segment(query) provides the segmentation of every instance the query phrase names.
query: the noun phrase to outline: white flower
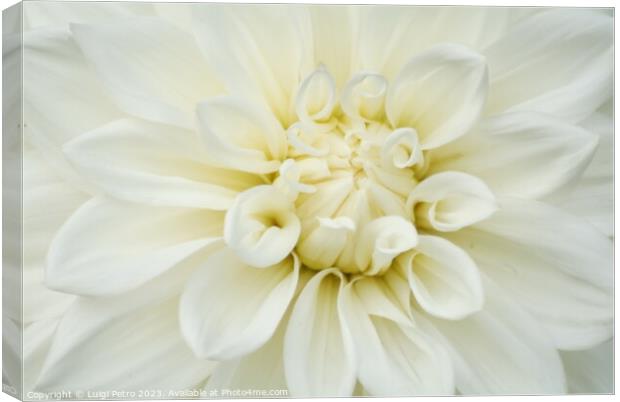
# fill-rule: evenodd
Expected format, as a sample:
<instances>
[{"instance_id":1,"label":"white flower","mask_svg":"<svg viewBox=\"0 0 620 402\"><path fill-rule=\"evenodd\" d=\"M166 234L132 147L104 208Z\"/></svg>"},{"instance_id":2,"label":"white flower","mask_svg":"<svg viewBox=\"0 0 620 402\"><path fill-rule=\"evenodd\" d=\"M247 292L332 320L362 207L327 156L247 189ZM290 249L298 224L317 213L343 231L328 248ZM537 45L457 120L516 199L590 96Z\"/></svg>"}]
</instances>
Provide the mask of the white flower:
<instances>
[{"instance_id":1,"label":"white flower","mask_svg":"<svg viewBox=\"0 0 620 402\"><path fill-rule=\"evenodd\" d=\"M27 3L26 15L24 87L27 134L25 217L41 204L51 240L38 243L36 273L45 265L45 305L32 306L26 336L28 381L38 390L241 389L288 389L292 396L556 393L611 391L609 360L604 358L612 333L611 158L612 18L601 11L557 9L190 5L53 4ZM592 383L577 367L590 364L601 383ZM25 228L27 244L42 228ZM82 203L70 216L55 211ZM64 21L46 19L62 8Z\"/></svg>"}]
</instances>

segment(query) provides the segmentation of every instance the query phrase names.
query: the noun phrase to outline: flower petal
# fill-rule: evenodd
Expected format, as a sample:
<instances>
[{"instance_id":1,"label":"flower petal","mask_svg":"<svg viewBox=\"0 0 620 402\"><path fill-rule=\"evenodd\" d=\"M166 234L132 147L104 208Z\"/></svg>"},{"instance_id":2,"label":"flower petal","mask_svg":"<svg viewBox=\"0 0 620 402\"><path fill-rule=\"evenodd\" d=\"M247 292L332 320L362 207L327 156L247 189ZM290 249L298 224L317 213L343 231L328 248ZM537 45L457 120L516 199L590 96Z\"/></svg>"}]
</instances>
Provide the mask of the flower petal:
<instances>
[{"instance_id":1,"label":"flower petal","mask_svg":"<svg viewBox=\"0 0 620 402\"><path fill-rule=\"evenodd\" d=\"M338 217L347 217L356 223L356 230L351 236L347 238L346 244L334 266L339 267L351 267L353 272L359 272L359 265L357 264L359 239L363 228L373 219L380 216L372 207L371 199L369 192L366 188L353 188L347 196L337 212Z\"/></svg>"},{"instance_id":2,"label":"flower petal","mask_svg":"<svg viewBox=\"0 0 620 402\"><path fill-rule=\"evenodd\" d=\"M15 94L16 99L23 98L24 131L24 139L40 151L42 158L66 180L85 188L87 184L77 176L61 151L61 146L73 138L119 117L121 113L106 95L95 73L83 55L69 32L51 29L41 29L23 33L23 63L28 67L24 70L23 89L23 97L19 91ZM13 55L21 55L22 52L11 52L6 55L8 66ZM58 102L58 94L63 94L64 101Z\"/></svg>"},{"instance_id":3,"label":"flower petal","mask_svg":"<svg viewBox=\"0 0 620 402\"><path fill-rule=\"evenodd\" d=\"M581 349L593 346L609 338L613 334L612 251L611 241L591 227L587 222L540 203L511 200L503 200L501 210L491 219L454 236L454 241L466 249L482 269L499 287L533 315L548 332L557 347L564 349Z\"/></svg>"},{"instance_id":4,"label":"flower petal","mask_svg":"<svg viewBox=\"0 0 620 402\"><path fill-rule=\"evenodd\" d=\"M483 181L476 177L460 172L450 171L436 174L426 178L413 189L407 200L407 209L411 211L415 207L418 224L427 225L439 231L455 231L485 219L492 215L497 209L494 195Z\"/></svg>"},{"instance_id":5,"label":"flower petal","mask_svg":"<svg viewBox=\"0 0 620 402\"><path fill-rule=\"evenodd\" d=\"M537 201L508 198L498 199L500 206L498 213L488 220L478 223L475 228L511 241L513 244L527 248L535 255L547 263L567 273L588 281L604 288L609 288L613 285L612 252L612 241L603 235L582 219L570 215L546 204Z\"/></svg>"},{"instance_id":6,"label":"flower petal","mask_svg":"<svg viewBox=\"0 0 620 402\"><path fill-rule=\"evenodd\" d=\"M403 68L389 88L386 100L386 110L388 118L393 127L414 127L418 133L422 149L436 148L461 136L469 130L478 118L485 103L488 84L486 64L483 56L463 46L454 44L444 44L435 46L413 57Z\"/></svg>"},{"instance_id":7,"label":"flower petal","mask_svg":"<svg viewBox=\"0 0 620 402\"><path fill-rule=\"evenodd\" d=\"M465 172L481 178L496 194L526 198L540 198L557 190L578 177L590 161L597 145L598 137L580 127L571 125L548 116L527 112L516 112L504 114L485 120L480 126L477 132L446 148L434 155L432 171L456 170Z\"/></svg>"},{"instance_id":8,"label":"flower petal","mask_svg":"<svg viewBox=\"0 0 620 402\"><path fill-rule=\"evenodd\" d=\"M393 166L400 169L410 167L423 162L423 155L420 147L416 130L409 127L397 129L386 138L381 150L382 164L386 166Z\"/></svg>"},{"instance_id":9,"label":"flower petal","mask_svg":"<svg viewBox=\"0 0 620 402\"><path fill-rule=\"evenodd\" d=\"M23 269L19 270L24 291L22 297L22 318L25 323L56 317L62 314L74 300L73 296L53 291L44 286L44 280L46 257L51 241L58 230L69 216L81 205L89 199L88 195L72 187L62 180L39 155L38 151L32 150L23 154L23 195L22 214L23 224L22 229ZM10 275L12 270L7 270L5 274Z\"/></svg>"},{"instance_id":10,"label":"flower petal","mask_svg":"<svg viewBox=\"0 0 620 402\"><path fill-rule=\"evenodd\" d=\"M112 196L125 200L150 205L208 208L219 210L225 210L231 205L237 193L249 187L261 183L257 176L212 167L205 163L200 144L190 131L134 119L124 119L112 122L81 136L66 144L64 148L65 153L80 173Z\"/></svg>"},{"instance_id":11,"label":"flower petal","mask_svg":"<svg viewBox=\"0 0 620 402\"><path fill-rule=\"evenodd\" d=\"M362 72L354 75L347 83L343 89L340 102L343 110L348 116L354 119L359 119L367 121L380 121L384 116L384 106L388 85L387 79L380 74L368 72Z\"/></svg>"},{"instance_id":12,"label":"flower petal","mask_svg":"<svg viewBox=\"0 0 620 402\"><path fill-rule=\"evenodd\" d=\"M295 246L301 230L300 222L294 211L294 204L283 194L269 184L252 188L240 194L226 214L224 230L224 238L227 244L237 255L240 259L251 266L263 268L278 263L288 256Z\"/></svg>"},{"instance_id":13,"label":"flower petal","mask_svg":"<svg viewBox=\"0 0 620 402\"><path fill-rule=\"evenodd\" d=\"M509 7L481 6L473 7L465 5L463 6L439 7L435 8L436 18L428 22L429 27L423 27L419 29L427 28L426 32L429 37L423 39L437 42L454 41L465 44L474 48L483 50L489 45L502 38L514 25L545 8L541 7Z\"/></svg>"},{"instance_id":14,"label":"flower petal","mask_svg":"<svg viewBox=\"0 0 620 402\"><path fill-rule=\"evenodd\" d=\"M565 394L565 380L560 358L554 346L548 339L546 332L542 330L536 321L506 298L490 283L484 283L488 301L485 305L485 309L462 320L455 321L432 319L432 323L448 341L447 345L455 355L455 361L461 362L457 367L456 385L461 394L489 395L502 394Z\"/></svg>"},{"instance_id":15,"label":"flower petal","mask_svg":"<svg viewBox=\"0 0 620 402\"><path fill-rule=\"evenodd\" d=\"M92 377L94 368L88 373L82 373L83 364L76 364L71 367L62 366L75 353L79 359L83 349L98 334L107 333L112 339L98 340L107 345L118 343L126 334L117 335L118 329L108 333L105 328L116 327L119 321L120 330L130 328L130 322L135 321L150 309L159 310L165 301L177 298L190 275L212 251L208 249L203 249L161 275L128 292L102 297L77 298L70 308L63 316L58 326L57 339L45 351L47 356L45 365L53 371L60 365L62 370L67 370L63 375L70 379L82 381L84 374ZM181 341L182 347L172 350L172 354L179 353L183 356L189 356L188 362L193 361L193 356ZM125 359L119 359L119 368L132 363L136 355L125 351ZM159 379L146 379L148 385L157 386ZM115 367L113 362L102 366L107 370ZM160 318L176 321L174 316ZM179 333L176 329L174 336L179 340ZM116 373L106 373L106 378L112 376ZM137 334L138 337L142 336L153 338L150 336ZM100 350L107 350L99 345ZM85 388L77 387L80 391ZM181 382L188 378L181 378ZM99 388L105 390L110 388Z\"/></svg>"},{"instance_id":16,"label":"flower petal","mask_svg":"<svg viewBox=\"0 0 620 402\"><path fill-rule=\"evenodd\" d=\"M478 50L482 50L501 37L517 22L531 14L538 12L539 8L533 7L477 7L461 6L439 7L414 7L403 6L385 7L381 5L367 5L360 8L360 36L359 43L363 44L359 49L360 69L381 72L391 81L401 67L414 55L434 45L447 42L457 42Z\"/></svg>"},{"instance_id":17,"label":"flower petal","mask_svg":"<svg viewBox=\"0 0 620 402\"><path fill-rule=\"evenodd\" d=\"M593 133L598 135L599 141L597 149L590 163L577 183L565 193L554 195L551 199L552 203L577 216L584 217L602 232L611 237L614 233L613 220L609 218L613 216L614 194L613 183L613 154L614 126L611 111L597 112L581 123L582 127Z\"/></svg>"},{"instance_id":18,"label":"flower petal","mask_svg":"<svg viewBox=\"0 0 620 402\"><path fill-rule=\"evenodd\" d=\"M345 322L352 334L358 361L358 377L365 390L375 396L402 396L451 394L453 390L452 369L449 356L440 345L434 342L411 324L405 325L374 315L369 315L352 284L349 284L341 291L340 302Z\"/></svg>"},{"instance_id":19,"label":"flower petal","mask_svg":"<svg viewBox=\"0 0 620 402\"><path fill-rule=\"evenodd\" d=\"M319 165L298 164L294 159L286 159L280 166L278 173L278 177L273 181L272 185L287 196L290 200L295 200L300 193L312 193L316 191L315 187L304 183L301 181L307 179L307 176L302 178L302 174L310 173L310 175L320 175L322 171L314 171L302 170L305 168L312 168Z\"/></svg>"},{"instance_id":20,"label":"flower petal","mask_svg":"<svg viewBox=\"0 0 620 402\"><path fill-rule=\"evenodd\" d=\"M297 246L296 251L298 253L303 264L311 268L320 269L333 267L337 259L343 250L348 240L356 230L356 226L354 221L347 217L338 217L334 219L328 218L318 218L316 227L304 230L306 234L302 236Z\"/></svg>"},{"instance_id":21,"label":"flower petal","mask_svg":"<svg viewBox=\"0 0 620 402\"><path fill-rule=\"evenodd\" d=\"M51 244L47 259L46 285L53 289L80 295L101 295L117 293L134 288L162 273L217 240L221 234L223 217L221 213L202 210L148 207L95 198L85 204L74 213L61 228Z\"/></svg>"},{"instance_id":22,"label":"flower petal","mask_svg":"<svg viewBox=\"0 0 620 402\"><path fill-rule=\"evenodd\" d=\"M89 65L69 32L49 29L27 32L24 37L24 61L27 66L24 84L25 120L33 130L44 130L49 140L61 144L83 132L94 128L120 115L118 111L106 96L101 86L98 82L96 74ZM66 98L65 102L57 102L58 93L63 93Z\"/></svg>"},{"instance_id":23,"label":"flower petal","mask_svg":"<svg viewBox=\"0 0 620 402\"><path fill-rule=\"evenodd\" d=\"M165 273L128 292L104 297L79 297L62 317L51 346L47 349L44 369L51 371L43 375L52 377L50 381L60 384L59 388L66 389L75 386L78 390L91 389L109 390L113 386L123 386L126 379L122 374L138 375L124 370L136 370L147 377L136 379L149 388L163 380L156 377L163 374L141 371L142 358L157 360L166 357L148 354L169 353L164 350L150 350L148 345L144 350L124 343L127 337L132 338L128 342L158 341L147 328L133 330L133 323L138 321L146 314L154 314L171 332L154 330L163 337L170 336L166 341L179 344L168 352L172 355L179 354L180 361L188 363L189 367L183 365L190 373L179 373L180 378L170 380L179 381L180 386L195 375L203 376L201 367L207 370L206 377L213 363L195 359L180 337L176 316L176 308L171 306L166 307L172 300L177 298L191 274L204 260L212 250L202 250ZM97 358L98 353L111 351L110 344L119 345L119 357L102 358L102 366L88 365L86 361L94 363L88 356ZM55 385L51 390L58 391ZM170 311L170 315L166 316L166 311ZM98 350L85 349L94 347ZM58 369L62 373L54 373ZM96 371L103 368L103 372ZM130 382L127 387L133 386Z\"/></svg>"},{"instance_id":24,"label":"flower petal","mask_svg":"<svg viewBox=\"0 0 620 402\"><path fill-rule=\"evenodd\" d=\"M427 39L431 35L420 35L418 30L429 30L430 23L437 12L431 7L418 8L414 9L407 7L387 7L368 5L360 9L360 25L365 28L359 31L359 43L364 44L359 49L359 62L361 69L372 71L380 71L391 81L401 67L416 53L421 50L418 42Z\"/></svg>"},{"instance_id":25,"label":"flower petal","mask_svg":"<svg viewBox=\"0 0 620 402\"><path fill-rule=\"evenodd\" d=\"M506 292L528 310L540 321L540 325L546 328L554 340L558 348L571 349L589 347L609 338L612 333L612 291L602 288L574 276L546 263L528 248L514 244L510 240L486 234L487 235L471 235L463 239L462 244L472 244L472 255L483 271L496 282Z\"/></svg>"},{"instance_id":26,"label":"flower petal","mask_svg":"<svg viewBox=\"0 0 620 402\"><path fill-rule=\"evenodd\" d=\"M369 200L369 204L374 212L379 216L392 215L400 216L409 220L413 215L406 209L406 205L404 197L400 196L392 190L386 187L383 183L379 184L373 179L366 179L361 186L362 190L367 192ZM398 184L403 184L402 182Z\"/></svg>"},{"instance_id":27,"label":"flower petal","mask_svg":"<svg viewBox=\"0 0 620 402\"><path fill-rule=\"evenodd\" d=\"M307 129L311 132L318 131L330 131L334 126L329 120L337 103L337 89L334 79L325 67L322 65L302 81L295 99L295 111L302 128Z\"/></svg>"},{"instance_id":28,"label":"flower petal","mask_svg":"<svg viewBox=\"0 0 620 402\"><path fill-rule=\"evenodd\" d=\"M484 294L478 269L475 263L466 252L452 243L440 237L424 235L420 235L416 250L399 258L398 263L408 279L412 291L416 301L422 308L430 314L441 318L453 320L461 319L483 308Z\"/></svg>"},{"instance_id":29,"label":"flower petal","mask_svg":"<svg viewBox=\"0 0 620 402\"><path fill-rule=\"evenodd\" d=\"M154 14L171 23L180 29L193 34L192 20L193 10L195 6L191 6L187 4L179 4L158 2L156 3L151 3Z\"/></svg>"},{"instance_id":30,"label":"flower petal","mask_svg":"<svg viewBox=\"0 0 620 402\"><path fill-rule=\"evenodd\" d=\"M181 299L180 310L181 329L186 340L196 355L202 358L221 360L237 358L254 351L267 342L272 335L285 312L294 294L299 276L299 263L295 255L278 264L264 269L256 269L240 261L230 249L224 248L211 256L188 282Z\"/></svg>"},{"instance_id":31,"label":"flower petal","mask_svg":"<svg viewBox=\"0 0 620 402\"><path fill-rule=\"evenodd\" d=\"M283 346L285 330L288 324L288 318L286 314L279 324L273 336L263 345L255 351L237 359L223 361L215 368L205 387L207 390L238 389L274 390L287 390L283 361ZM278 396L286 396L286 393L281 395L269 395L269 397Z\"/></svg>"},{"instance_id":32,"label":"flower petal","mask_svg":"<svg viewBox=\"0 0 620 402\"><path fill-rule=\"evenodd\" d=\"M613 17L591 10L558 8L541 13L525 20L483 52L487 57L491 81L487 113L494 114L507 110L533 111L553 115L569 123L574 123L586 117L599 107L609 97L609 89L612 85L613 67Z\"/></svg>"},{"instance_id":33,"label":"flower petal","mask_svg":"<svg viewBox=\"0 0 620 402\"><path fill-rule=\"evenodd\" d=\"M389 270L385 275L378 277L373 277L365 276L357 278L352 285L357 296L368 314L393 321L401 325L410 326L413 322L410 305L410 296L411 292L406 280L394 270Z\"/></svg>"},{"instance_id":34,"label":"flower petal","mask_svg":"<svg viewBox=\"0 0 620 402\"><path fill-rule=\"evenodd\" d=\"M176 125L187 128L193 127L193 111L198 101L221 92L221 87L204 61L191 36L160 18L129 18L98 25L72 24L71 30L82 51L102 77L107 90L120 108L132 115L153 121Z\"/></svg>"},{"instance_id":35,"label":"flower petal","mask_svg":"<svg viewBox=\"0 0 620 402\"><path fill-rule=\"evenodd\" d=\"M315 221L317 217L331 217L335 214L345 201L354 187L354 180L350 174L345 176L323 181L315 185L316 189L315 193L303 194L296 200L296 213L302 222L309 220Z\"/></svg>"},{"instance_id":36,"label":"flower petal","mask_svg":"<svg viewBox=\"0 0 620 402\"><path fill-rule=\"evenodd\" d=\"M353 70L357 52L356 40L359 29L359 9L355 7L334 5L329 7L312 6L308 7L311 17L312 42L314 51L314 64L324 64L334 77L337 87L341 88L349 78Z\"/></svg>"},{"instance_id":37,"label":"flower petal","mask_svg":"<svg viewBox=\"0 0 620 402\"><path fill-rule=\"evenodd\" d=\"M351 337L344 325L337 301L345 280L341 273L334 269L327 269L319 272L307 283L295 304L284 339L284 364L287 383L293 396L351 396L355 385L355 365L351 341Z\"/></svg>"},{"instance_id":38,"label":"flower petal","mask_svg":"<svg viewBox=\"0 0 620 402\"><path fill-rule=\"evenodd\" d=\"M268 110L264 110L259 106L243 99L229 96L223 96L210 99L199 104L197 111L199 128L206 146L207 156L216 165L253 173L270 173L278 170L280 160L284 158L286 151L286 135L281 125Z\"/></svg>"},{"instance_id":39,"label":"flower petal","mask_svg":"<svg viewBox=\"0 0 620 402\"><path fill-rule=\"evenodd\" d=\"M6 382L17 389L22 386L23 382L22 374L23 362L23 355L21 341L22 326L12 319L7 314L3 314L2 319L2 324L5 340L3 344L3 354L2 365Z\"/></svg>"},{"instance_id":40,"label":"flower petal","mask_svg":"<svg viewBox=\"0 0 620 402\"><path fill-rule=\"evenodd\" d=\"M100 315L93 315L92 305L85 305L78 307L64 317L57 330L56 335L38 381L35 389L40 391L77 390L103 391L116 390L131 391L146 390L159 390L167 394L170 390L181 390L194 386L209 375L213 366L212 362L195 358L185 344L180 334L176 317L178 303L174 300L158 304L117 317L100 326ZM104 307L102 315L107 315ZM80 336L75 336L73 332L78 332ZM103 307L99 306L100 314Z\"/></svg>"},{"instance_id":41,"label":"flower petal","mask_svg":"<svg viewBox=\"0 0 620 402\"><path fill-rule=\"evenodd\" d=\"M416 228L407 220L400 216L383 216L372 221L362 228L357 244L355 260L358 268L367 275L375 275L384 271L389 268L394 258L416 246L418 239Z\"/></svg>"},{"instance_id":42,"label":"flower petal","mask_svg":"<svg viewBox=\"0 0 620 402\"><path fill-rule=\"evenodd\" d=\"M193 6L193 27L200 47L231 94L245 97L269 107L283 125L292 123L292 96L297 88L299 79L307 74L315 67L311 47L311 31L309 15L303 7L292 7L284 5L268 5L207 4Z\"/></svg>"},{"instance_id":43,"label":"flower petal","mask_svg":"<svg viewBox=\"0 0 620 402\"><path fill-rule=\"evenodd\" d=\"M76 2L34 2L25 5L24 10L24 25L26 30L33 30L37 28L68 28L70 23L98 23L110 21L112 19L118 19L141 15L149 15L151 12L151 4L132 3L124 4L108 2L97 3L92 5Z\"/></svg>"},{"instance_id":44,"label":"flower petal","mask_svg":"<svg viewBox=\"0 0 620 402\"><path fill-rule=\"evenodd\" d=\"M581 394L609 394L613 393L614 385L614 364L613 339L610 340L590 349L581 351L564 351L560 353L563 361L568 383L568 389L570 393Z\"/></svg>"},{"instance_id":45,"label":"flower petal","mask_svg":"<svg viewBox=\"0 0 620 402\"><path fill-rule=\"evenodd\" d=\"M32 391L37 380L52 342L58 323L59 319L45 319L34 322L23 329L23 338L22 342L23 346L23 382L25 392Z\"/></svg>"}]
</instances>

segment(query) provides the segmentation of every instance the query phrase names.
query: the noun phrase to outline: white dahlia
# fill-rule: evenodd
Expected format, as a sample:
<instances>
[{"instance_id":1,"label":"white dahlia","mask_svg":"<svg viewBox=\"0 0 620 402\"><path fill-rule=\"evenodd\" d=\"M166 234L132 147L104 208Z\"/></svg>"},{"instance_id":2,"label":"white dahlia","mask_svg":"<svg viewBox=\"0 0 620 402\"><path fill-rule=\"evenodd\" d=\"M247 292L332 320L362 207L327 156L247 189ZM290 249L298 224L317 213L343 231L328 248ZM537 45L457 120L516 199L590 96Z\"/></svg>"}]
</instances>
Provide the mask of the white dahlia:
<instances>
[{"instance_id":1,"label":"white dahlia","mask_svg":"<svg viewBox=\"0 0 620 402\"><path fill-rule=\"evenodd\" d=\"M290 396L495 394L611 392L612 282L612 17L604 10L521 8L79 3L25 3L24 65L25 129L25 332L26 384L39 391L155 390L146 397L170 397L169 390L286 389Z\"/></svg>"}]
</instances>

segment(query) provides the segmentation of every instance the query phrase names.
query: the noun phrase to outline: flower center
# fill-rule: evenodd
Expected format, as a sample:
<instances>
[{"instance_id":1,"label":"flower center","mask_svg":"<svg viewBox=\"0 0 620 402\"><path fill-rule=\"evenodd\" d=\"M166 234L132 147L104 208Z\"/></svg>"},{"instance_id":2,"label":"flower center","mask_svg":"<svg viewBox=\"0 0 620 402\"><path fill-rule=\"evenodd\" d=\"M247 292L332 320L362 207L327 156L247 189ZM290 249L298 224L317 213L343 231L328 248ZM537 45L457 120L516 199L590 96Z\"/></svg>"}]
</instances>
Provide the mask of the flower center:
<instances>
[{"instance_id":1,"label":"flower center","mask_svg":"<svg viewBox=\"0 0 620 402\"><path fill-rule=\"evenodd\" d=\"M265 158L253 160L267 182L240 193L226 213L224 240L244 262L255 267L267 267L281 262L293 252L307 268L318 270L334 268L347 275L382 275L394 267L401 268L417 257L418 249L428 236L418 236L418 231L430 230L442 232L455 231L488 217L496 210L495 198L486 184L476 177L463 173L441 170L441 159L436 156L432 167L430 150L454 138L456 124L447 124L418 101L402 100L403 83L397 77L391 87L382 75L365 72L357 73L341 88L337 88L334 79L323 66L303 80L295 94L293 108L296 117L283 133L281 125L262 124L280 134L279 141L274 140L264 147L264 153L239 153L239 162L250 168L244 158ZM421 111L427 111L428 118L420 118ZM220 114L214 113L208 119L218 119Z\"/></svg>"},{"instance_id":2,"label":"flower center","mask_svg":"<svg viewBox=\"0 0 620 402\"><path fill-rule=\"evenodd\" d=\"M338 94L330 73L321 67L302 82L296 97L295 108L298 120L287 129L288 153L272 184L290 198L301 224L301 231L295 250L305 266L314 269L339 268L343 273L373 275L384 273L390 266L396 256L415 247L418 233L412 223L413 210L407 208L407 197L416 185L425 168L425 159L419 143L417 131L411 127L394 128L387 121L384 108L388 84L382 76L370 73L361 73L354 76Z\"/></svg>"}]
</instances>

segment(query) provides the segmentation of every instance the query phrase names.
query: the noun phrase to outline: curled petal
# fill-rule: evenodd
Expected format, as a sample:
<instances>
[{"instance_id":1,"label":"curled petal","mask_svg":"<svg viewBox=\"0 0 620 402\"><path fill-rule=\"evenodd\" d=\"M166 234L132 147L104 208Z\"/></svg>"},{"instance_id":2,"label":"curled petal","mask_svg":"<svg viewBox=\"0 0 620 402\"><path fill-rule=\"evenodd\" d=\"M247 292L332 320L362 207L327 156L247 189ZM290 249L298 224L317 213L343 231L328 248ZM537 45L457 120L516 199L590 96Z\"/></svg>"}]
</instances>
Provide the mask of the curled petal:
<instances>
[{"instance_id":1,"label":"curled petal","mask_svg":"<svg viewBox=\"0 0 620 402\"><path fill-rule=\"evenodd\" d=\"M240 261L229 248L224 248L207 259L203 267L196 271L190 280L181 298L180 311L180 321L183 335L196 355L202 358L221 360L240 357L257 349L269 340L275 331L294 294L299 276L299 263L295 255L277 264L264 269L257 269Z\"/></svg>"},{"instance_id":2,"label":"curled petal","mask_svg":"<svg viewBox=\"0 0 620 402\"><path fill-rule=\"evenodd\" d=\"M494 195L483 181L474 176L458 172L443 172L429 177L413 189L407 200L407 210L415 209L416 217L421 223L440 231L455 231L485 219L494 213L497 209Z\"/></svg>"},{"instance_id":3,"label":"curled petal","mask_svg":"<svg viewBox=\"0 0 620 402\"><path fill-rule=\"evenodd\" d=\"M421 307L431 314L446 319L460 319L481 309L484 301L483 290L479 272L476 265L466 252L452 243L440 237L420 235L415 251L399 257L398 262L399 268L404 270L413 294Z\"/></svg>"},{"instance_id":4,"label":"curled petal","mask_svg":"<svg viewBox=\"0 0 620 402\"><path fill-rule=\"evenodd\" d=\"M297 252L305 265L309 267L318 269L331 267L336 261L346 244L347 240L356 228L355 222L348 217L342 216L334 219L328 218L318 218L318 226L307 235L304 239L300 241L297 248Z\"/></svg>"},{"instance_id":5,"label":"curled petal","mask_svg":"<svg viewBox=\"0 0 620 402\"><path fill-rule=\"evenodd\" d=\"M301 172L299 167L293 159L288 159L280 166L279 173L279 177L274 181L273 185L293 200L295 199L300 192L307 193L312 193L316 191L315 186L304 184L300 182L301 176Z\"/></svg>"},{"instance_id":6,"label":"curled petal","mask_svg":"<svg viewBox=\"0 0 620 402\"><path fill-rule=\"evenodd\" d=\"M288 256L295 246L301 229L299 220L293 211L293 205L289 198L272 186L264 185L255 187L240 194L226 214L224 229L224 238L228 246L235 251L240 259L251 266L263 268L278 263Z\"/></svg>"},{"instance_id":7,"label":"curled petal","mask_svg":"<svg viewBox=\"0 0 620 402\"><path fill-rule=\"evenodd\" d=\"M418 131L423 149L437 148L465 134L479 117L485 103L488 85L488 75L485 60L483 56L461 45L453 44L441 44L419 54L411 59L400 72L389 89L386 100L386 112L389 120L393 127L415 127Z\"/></svg>"},{"instance_id":8,"label":"curled petal","mask_svg":"<svg viewBox=\"0 0 620 402\"><path fill-rule=\"evenodd\" d=\"M387 165L392 165L398 168L403 168L410 167L423 162L423 154L418 139L417 130L408 127L398 129L391 133L386 139L381 151L382 162Z\"/></svg>"},{"instance_id":9,"label":"curled petal","mask_svg":"<svg viewBox=\"0 0 620 402\"><path fill-rule=\"evenodd\" d=\"M287 131L287 138L291 146L300 154L304 155L308 155L318 157L328 155L329 149L325 147L320 149L315 147L311 145L305 140L304 135L299 123L294 123Z\"/></svg>"},{"instance_id":10,"label":"curled petal","mask_svg":"<svg viewBox=\"0 0 620 402\"><path fill-rule=\"evenodd\" d=\"M375 275L381 273L389 267L396 256L409 250L416 246L418 238L416 228L407 220L399 216L383 216L372 221L362 229L356 251L355 260L360 269L368 275Z\"/></svg>"},{"instance_id":11,"label":"curled petal","mask_svg":"<svg viewBox=\"0 0 620 402\"><path fill-rule=\"evenodd\" d=\"M307 182L315 182L331 177L331 172L328 164L325 159L311 158L304 159L298 160L297 159L296 164L299 169L300 173L300 178Z\"/></svg>"},{"instance_id":12,"label":"curled petal","mask_svg":"<svg viewBox=\"0 0 620 402\"><path fill-rule=\"evenodd\" d=\"M378 120L382 118L384 113L384 104L388 86L388 82L382 75L374 73L358 73L345 85L342 95L341 104L343 111L350 117L367 121Z\"/></svg>"},{"instance_id":13,"label":"curled petal","mask_svg":"<svg viewBox=\"0 0 620 402\"><path fill-rule=\"evenodd\" d=\"M336 87L334 79L324 66L321 66L304 80L300 86L295 102L295 110L298 117L302 124L307 127L316 129L321 128L331 128L332 126L329 121L337 101Z\"/></svg>"},{"instance_id":14,"label":"curled petal","mask_svg":"<svg viewBox=\"0 0 620 402\"><path fill-rule=\"evenodd\" d=\"M206 150L211 162L220 166L253 173L270 173L277 170L286 152L286 138L284 130L278 120L267 110L256 104L231 96L219 96L200 103L197 107L198 126L206 146Z\"/></svg>"}]
</instances>

